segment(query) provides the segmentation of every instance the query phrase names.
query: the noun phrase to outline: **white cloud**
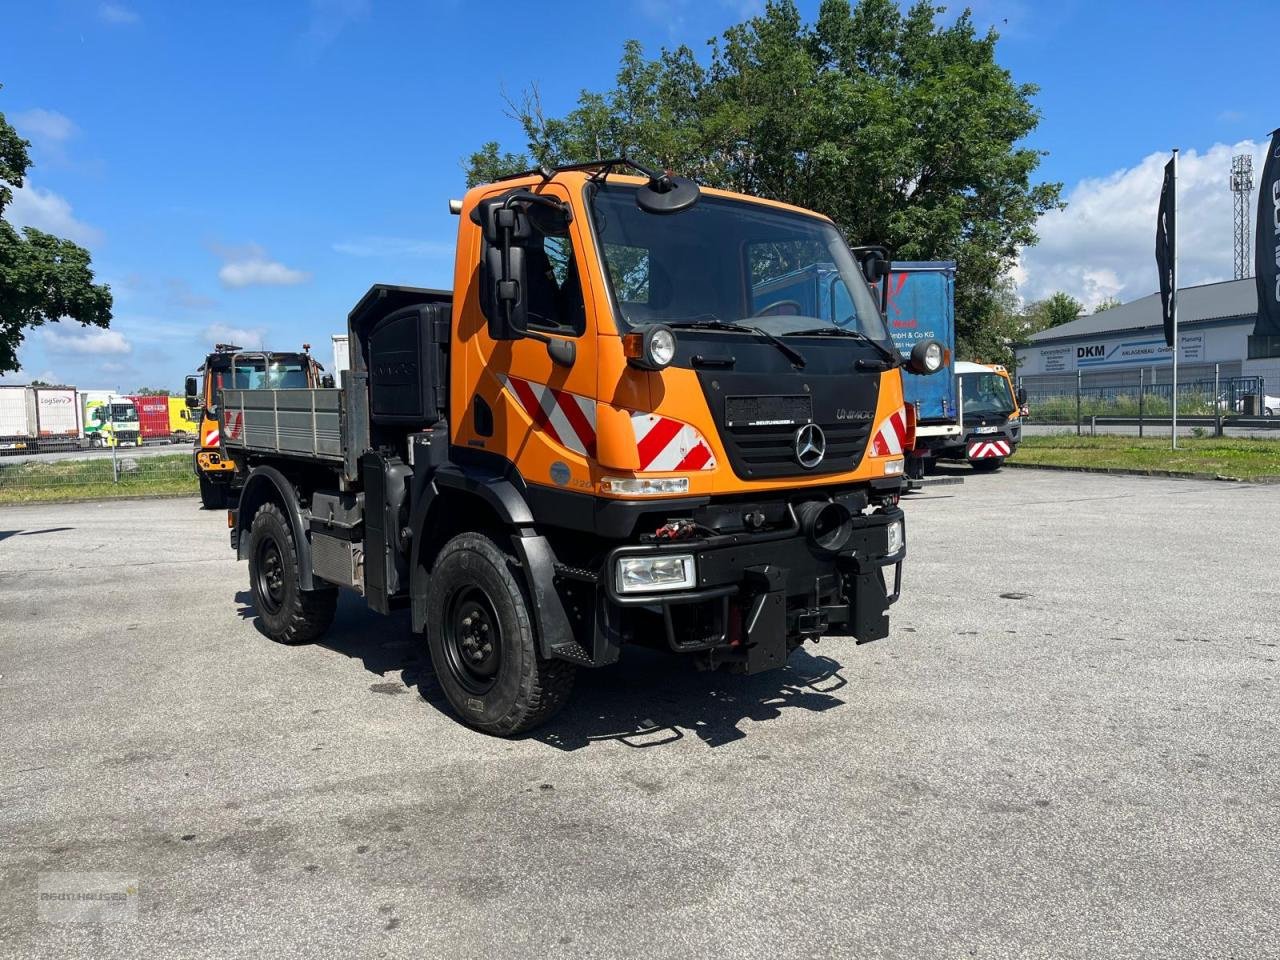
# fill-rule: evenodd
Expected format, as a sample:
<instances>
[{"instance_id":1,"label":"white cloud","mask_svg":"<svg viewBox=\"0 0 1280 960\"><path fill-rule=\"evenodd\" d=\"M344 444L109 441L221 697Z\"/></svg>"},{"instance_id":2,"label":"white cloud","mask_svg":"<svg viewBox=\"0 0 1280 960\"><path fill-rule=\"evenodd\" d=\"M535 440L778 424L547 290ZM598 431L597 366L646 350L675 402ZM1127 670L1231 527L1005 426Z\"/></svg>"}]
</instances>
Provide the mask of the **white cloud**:
<instances>
[{"instance_id":1,"label":"white cloud","mask_svg":"<svg viewBox=\"0 0 1280 960\"><path fill-rule=\"evenodd\" d=\"M36 108L12 115L10 119L14 126L23 137L47 144L62 144L72 138L78 131L73 121L61 113L40 108Z\"/></svg>"},{"instance_id":2,"label":"white cloud","mask_svg":"<svg viewBox=\"0 0 1280 960\"><path fill-rule=\"evenodd\" d=\"M120 4L110 3L102 3L98 9L99 19L107 23L120 25L137 24L141 18L137 12Z\"/></svg>"},{"instance_id":3,"label":"white cloud","mask_svg":"<svg viewBox=\"0 0 1280 960\"><path fill-rule=\"evenodd\" d=\"M70 203L64 198L53 192L28 184L14 191L12 203L5 209L5 219L16 227L31 226L49 233L84 244L96 244L102 241L101 231L75 218Z\"/></svg>"},{"instance_id":4,"label":"white cloud","mask_svg":"<svg viewBox=\"0 0 1280 960\"><path fill-rule=\"evenodd\" d=\"M204 329L204 335L210 346L219 343L233 344L248 349L262 349L265 331L261 328L236 328L219 322Z\"/></svg>"},{"instance_id":5,"label":"white cloud","mask_svg":"<svg viewBox=\"0 0 1280 960\"><path fill-rule=\"evenodd\" d=\"M397 258L450 258L456 253L453 243L394 237L368 236L334 244L332 249L336 252L357 257Z\"/></svg>"},{"instance_id":6,"label":"white cloud","mask_svg":"<svg viewBox=\"0 0 1280 960\"><path fill-rule=\"evenodd\" d=\"M311 279L309 273L288 267L278 261L270 259L265 250L257 245L248 245L237 248L227 248L215 247L215 251L225 260L218 272L218 277L223 286L229 288L240 288L256 285L268 285L283 286L301 284Z\"/></svg>"},{"instance_id":7,"label":"white cloud","mask_svg":"<svg viewBox=\"0 0 1280 960\"><path fill-rule=\"evenodd\" d=\"M1154 257L1155 217L1167 153L1148 155L1136 165L1104 177L1081 180L1067 195L1067 210L1047 212L1038 222L1039 245L1024 250L1013 275L1021 296L1027 301L1040 299L1060 289L1083 301L1090 308L1109 296L1128 301L1154 292L1158 287ZM1247 140L1234 145L1216 144L1204 151L1188 150L1178 156L1178 244L1180 285L1187 286L1229 279L1233 276L1233 202L1227 180L1232 156L1243 153L1253 155L1256 181L1260 176L1266 145ZM1250 201L1251 217L1256 208L1256 189Z\"/></svg>"},{"instance_id":8,"label":"white cloud","mask_svg":"<svg viewBox=\"0 0 1280 960\"><path fill-rule=\"evenodd\" d=\"M71 354L110 355L126 355L132 352L132 345L120 331L116 330L87 327L79 329L62 329L58 325L42 328L42 338L46 348L52 352Z\"/></svg>"}]
</instances>

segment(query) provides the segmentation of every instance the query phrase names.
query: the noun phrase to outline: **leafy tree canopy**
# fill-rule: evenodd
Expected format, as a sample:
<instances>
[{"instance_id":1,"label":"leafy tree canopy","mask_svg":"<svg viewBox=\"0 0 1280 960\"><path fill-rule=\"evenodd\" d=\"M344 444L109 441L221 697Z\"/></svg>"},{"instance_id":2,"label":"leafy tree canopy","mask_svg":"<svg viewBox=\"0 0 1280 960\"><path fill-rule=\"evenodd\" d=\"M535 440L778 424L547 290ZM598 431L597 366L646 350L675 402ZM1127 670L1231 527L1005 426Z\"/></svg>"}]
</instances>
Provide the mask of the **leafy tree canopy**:
<instances>
[{"instance_id":1,"label":"leafy tree canopy","mask_svg":"<svg viewBox=\"0 0 1280 960\"><path fill-rule=\"evenodd\" d=\"M1046 298L1028 305L1026 311L1029 327L1028 332L1032 333L1059 326L1072 321L1084 314L1085 308L1083 303L1063 291L1058 291Z\"/></svg>"},{"instance_id":2,"label":"leafy tree canopy","mask_svg":"<svg viewBox=\"0 0 1280 960\"><path fill-rule=\"evenodd\" d=\"M1022 143L1038 124L1034 85L1016 83L995 58L996 33L979 33L966 11L948 25L938 21L942 8L921 0L904 13L893 0L824 0L815 23L804 23L792 0L770 0L763 14L731 28L711 43L706 64L684 45L648 60L638 42L626 43L613 90L581 92L577 106L562 118L546 116L535 86L507 104L524 129L526 151L505 153L497 142L485 143L466 163L471 186L539 164L551 165L622 155L693 177L706 185L778 199L829 214L853 244L885 242L900 260L957 260L957 323L961 355L989 354L1017 249L1036 243L1035 224L1040 213L1060 205L1061 184L1033 182L1042 154Z\"/></svg>"},{"instance_id":3,"label":"leafy tree canopy","mask_svg":"<svg viewBox=\"0 0 1280 960\"><path fill-rule=\"evenodd\" d=\"M88 251L76 244L31 227L18 232L6 221L0 218L0 374L18 370L17 350L29 328L67 318L85 325L107 328L111 319L112 297L108 285L95 284ZM28 142L21 138L0 112L0 217L13 198L14 189L22 187L29 165Z\"/></svg>"}]
</instances>

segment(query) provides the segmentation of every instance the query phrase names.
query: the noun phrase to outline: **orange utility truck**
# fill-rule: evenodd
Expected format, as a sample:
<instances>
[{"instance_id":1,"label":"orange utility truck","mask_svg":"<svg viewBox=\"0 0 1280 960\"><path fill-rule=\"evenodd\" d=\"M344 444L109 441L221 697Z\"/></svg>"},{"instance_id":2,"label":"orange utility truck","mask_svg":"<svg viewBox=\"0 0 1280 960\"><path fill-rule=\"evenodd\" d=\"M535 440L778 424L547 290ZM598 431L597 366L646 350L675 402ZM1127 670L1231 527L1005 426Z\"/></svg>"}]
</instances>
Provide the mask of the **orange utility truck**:
<instances>
[{"instance_id":1,"label":"orange utility truck","mask_svg":"<svg viewBox=\"0 0 1280 960\"><path fill-rule=\"evenodd\" d=\"M617 160L535 171L474 189L449 207L460 216L453 292L376 284L348 315L350 362L339 389L223 390L221 444L243 486L229 517L231 545L245 561L261 629L284 644L316 639L330 626L338 587L357 590L380 613L406 604L450 705L466 723L493 734L514 735L544 721L566 701L576 669L611 664L633 643L661 647L704 667L750 672L782 667L795 646L829 634L869 641L888 635L888 607L898 598L906 539L899 495L914 422L903 400L903 369L924 375L942 365L941 347L921 341L908 359L896 353L872 288L889 273L884 250L851 251L829 218L785 204L708 189ZM836 271L849 312L835 319L811 315L779 279L816 264Z\"/></svg>"},{"instance_id":2,"label":"orange utility truck","mask_svg":"<svg viewBox=\"0 0 1280 960\"><path fill-rule=\"evenodd\" d=\"M219 419L222 390L226 388L256 389L273 388L316 388L324 385L323 367L311 357L307 344L302 352L247 351L233 344L217 344L199 369L201 377L187 376L185 383L186 404L191 413L191 422L198 425L194 437L193 467L198 479L203 507L212 509L225 507L234 496L235 464L223 455Z\"/></svg>"}]
</instances>

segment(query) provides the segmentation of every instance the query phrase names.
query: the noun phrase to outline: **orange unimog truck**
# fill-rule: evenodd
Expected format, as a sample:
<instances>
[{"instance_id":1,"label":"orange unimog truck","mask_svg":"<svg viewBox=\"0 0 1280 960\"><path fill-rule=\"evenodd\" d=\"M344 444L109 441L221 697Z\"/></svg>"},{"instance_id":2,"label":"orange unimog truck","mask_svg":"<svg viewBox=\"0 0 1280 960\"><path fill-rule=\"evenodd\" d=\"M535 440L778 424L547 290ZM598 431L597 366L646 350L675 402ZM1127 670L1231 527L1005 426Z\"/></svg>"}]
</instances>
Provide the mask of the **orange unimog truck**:
<instances>
[{"instance_id":1,"label":"orange unimog truck","mask_svg":"<svg viewBox=\"0 0 1280 960\"><path fill-rule=\"evenodd\" d=\"M752 672L782 667L795 646L831 634L868 642L888 634L888 607L898 598L906 539L899 496L914 423L902 393L903 367L924 374L942 365L941 347L922 341L909 359L895 352L872 288L889 270L883 250L854 254L828 218L792 206L708 189L619 160L537 171L473 189L450 209L460 215L453 293L377 284L348 315L351 367L338 390L224 390L221 440L244 485L229 519L231 546L246 560L260 626L285 644L319 638L334 617L337 587L353 588L379 613L407 604L450 704L465 722L486 732L512 736L545 720L565 702L577 669L614 663L629 644L662 647L703 667ZM836 269L853 310L835 321L806 315L794 296L772 299L773 280L817 261Z\"/></svg>"},{"instance_id":2,"label":"orange unimog truck","mask_svg":"<svg viewBox=\"0 0 1280 960\"><path fill-rule=\"evenodd\" d=\"M323 367L309 355L309 345L304 345L303 352L246 351L235 345L218 343L199 369L202 377L188 376L185 382L185 402L197 427L194 438L193 467L199 483L202 506L211 509L224 508L234 499L236 479L235 465L222 451L219 415L222 392L225 388L316 388L324 385Z\"/></svg>"}]
</instances>

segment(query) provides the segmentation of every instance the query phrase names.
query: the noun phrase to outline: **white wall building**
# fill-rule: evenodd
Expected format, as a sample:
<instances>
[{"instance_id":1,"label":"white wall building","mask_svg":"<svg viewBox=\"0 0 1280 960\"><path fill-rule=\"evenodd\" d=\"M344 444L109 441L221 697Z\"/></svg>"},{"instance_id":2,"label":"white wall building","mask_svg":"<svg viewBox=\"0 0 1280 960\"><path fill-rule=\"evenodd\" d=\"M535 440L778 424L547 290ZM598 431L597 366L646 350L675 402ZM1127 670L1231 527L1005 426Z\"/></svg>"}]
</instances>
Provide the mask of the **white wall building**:
<instances>
[{"instance_id":1,"label":"white wall building","mask_svg":"<svg viewBox=\"0 0 1280 960\"><path fill-rule=\"evenodd\" d=\"M1026 344L1014 347L1018 360L1017 377L1032 395L1073 391L1078 377L1085 389L1171 383L1173 350L1164 341L1159 293L1031 335ZM1212 382L1216 372L1222 380L1243 377L1263 377L1267 394L1280 395L1280 358L1248 360L1248 339L1255 329L1257 305L1255 280L1251 278L1184 288L1179 291L1179 383Z\"/></svg>"}]
</instances>

